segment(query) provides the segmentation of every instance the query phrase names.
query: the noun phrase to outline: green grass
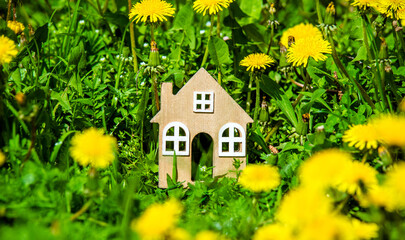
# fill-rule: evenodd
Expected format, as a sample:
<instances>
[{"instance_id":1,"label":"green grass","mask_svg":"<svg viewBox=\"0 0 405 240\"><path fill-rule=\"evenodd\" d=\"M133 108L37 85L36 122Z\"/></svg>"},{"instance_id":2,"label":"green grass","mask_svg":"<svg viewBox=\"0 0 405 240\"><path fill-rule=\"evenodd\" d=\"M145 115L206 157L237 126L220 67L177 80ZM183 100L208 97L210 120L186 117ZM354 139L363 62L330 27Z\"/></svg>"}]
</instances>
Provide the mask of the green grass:
<instances>
[{"instance_id":1,"label":"green grass","mask_svg":"<svg viewBox=\"0 0 405 240\"><path fill-rule=\"evenodd\" d=\"M342 143L342 135L352 124L362 124L380 113L395 113L405 94L405 78L403 30L396 32L392 26L392 19L369 13L361 14L345 1L336 1L336 31L328 35L336 50L336 54L328 54L326 61L316 62L311 59L306 69L283 65L278 43L284 30L302 22L319 24L315 1L276 1L276 19L279 23L273 34L267 22L270 18L268 1L256 0L237 0L220 14L220 37L216 36L217 22L211 22L213 37L209 39L211 17L198 14L192 9L192 1L170 1L176 8L176 15L155 29L155 37L159 48L161 71L153 78L147 66L150 49L150 28L142 23L135 24L136 56L132 56L128 14L128 2L121 0L82 0L23 1L16 5L17 19L25 25L25 42L6 27L7 1L0 2L0 35L5 35L20 44L19 53L11 63L0 66L0 150L6 154L6 163L0 167L0 239L139 239L130 228L130 221L140 216L149 205L173 197L180 199L185 209L178 225L194 235L202 230L210 229L221 233L231 239L251 239L257 228L274 221L274 214L284 194L299 185L297 172L302 162L314 153L323 149L339 148L351 153L359 161L366 153ZM160 82L173 82L177 92L201 66L207 47L208 51L207 62L203 65L239 105L246 110L248 92L252 95L250 115L253 119L256 97L265 99L268 106L260 110L268 113L258 124L249 126L247 136L248 164L263 163L275 165L279 168L282 180L279 187L267 193L254 194L238 185L236 179L223 177L211 178L209 161L212 150L202 136L200 165L195 164L195 178L200 180L186 188L174 181L169 189L158 189L158 144L156 134L157 126L149 122L156 111L155 94L160 92ZM117 160L106 169L99 171L96 180L88 177L89 168L80 166L72 159L69 152L72 135L90 127L100 128L118 140ZM404 211L388 212L381 209L363 209L353 197L344 203L341 197L334 200L336 205L343 203L343 214L367 221L380 223L379 239L400 239L404 230ZM260 96L257 95L255 81L249 86L249 72L238 64L247 54L266 51L278 62L260 74ZM379 177L383 178L387 169L377 151L369 151L367 162L379 171ZM404 149L391 149L394 162L404 161ZM309 78L311 89L306 91L292 82L304 83L304 78ZM15 94L22 92L27 98L24 104L17 104ZM328 2L320 1L320 12L323 17ZM381 52L382 36L387 44L386 54ZM87 204L87 208L72 221L71 217ZM271 152L269 144L280 150L277 154ZM134 57L139 64L139 71L134 70ZM304 121L302 117L306 113L310 114L309 121ZM208 172L198 170L203 166L208 166ZM27 24L36 32L31 34Z\"/></svg>"}]
</instances>

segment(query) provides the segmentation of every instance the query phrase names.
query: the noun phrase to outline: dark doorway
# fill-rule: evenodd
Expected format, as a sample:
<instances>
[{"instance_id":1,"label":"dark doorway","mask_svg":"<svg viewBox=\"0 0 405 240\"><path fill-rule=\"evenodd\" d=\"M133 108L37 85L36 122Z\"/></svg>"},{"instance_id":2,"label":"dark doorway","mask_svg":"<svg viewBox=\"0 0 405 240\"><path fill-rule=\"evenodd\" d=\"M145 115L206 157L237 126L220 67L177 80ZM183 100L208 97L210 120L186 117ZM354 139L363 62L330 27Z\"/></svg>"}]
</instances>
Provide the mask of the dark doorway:
<instances>
[{"instance_id":1,"label":"dark doorway","mask_svg":"<svg viewBox=\"0 0 405 240\"><path fill-rule=\"evenodd\" d=\"M194 138L192 142L192 172L191 177L192 181L200 180L208 176L212 177L213 150L213 141L210 135L203 133L198 133Z\"/></svg>"}]
</instances>

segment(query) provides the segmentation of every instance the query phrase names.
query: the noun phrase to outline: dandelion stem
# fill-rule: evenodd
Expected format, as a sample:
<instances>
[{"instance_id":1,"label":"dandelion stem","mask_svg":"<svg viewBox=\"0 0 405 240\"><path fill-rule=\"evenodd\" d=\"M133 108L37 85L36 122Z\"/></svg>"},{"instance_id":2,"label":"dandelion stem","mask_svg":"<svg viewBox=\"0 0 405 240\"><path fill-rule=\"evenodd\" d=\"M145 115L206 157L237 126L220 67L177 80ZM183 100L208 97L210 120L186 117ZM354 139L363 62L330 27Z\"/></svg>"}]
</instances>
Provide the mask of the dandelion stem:
<instances>
[{"instance_id":1,"label":"dandelion stem","mask_svg":"<svg viewBox=\"0 0 405 240\"><path fill-rule=\"evenodd\" d=\"M89 209L93 201L92 200L93 199L88 200L82 207L82 208L73 215L70 218L71 221L73 221L83 214L84 213Z\"/></svg>"},{"instance_id":2,"label":"dandelion stem","mask_svg":"<svg viewBox=\"0 0 405 240\"><path fill-rule=\"evenodd\" d=\"M271 28L271 30L270 39L268 47L266 54L268 55L270 52L273 40L274 34L274 26L272 23Z\"/></svg>"},{"instance_id":3,"label":"dandelion stem","mask_svg":"<svg viewBox=\"0 0 405 240\"><path fill-rule=\"evenodd\" d=\"M250 112L251 100L251 92L253 80L253 73L251 73L250 76L248 87L247 99L246 106L246 111L249 115Z\"/></svg>"},{"instance_id":4,"label":"dandelion stem","mask_svg":"<svg viewBox=\"0 0 405 240\"><path fill-rule=\"evenodd\" d=\"M218 12L217 15L217 37L220 38L220 18L221 20L220 16L220 12Z\"/></svg>"},{"instance_id":5,"label":"dandelion stem","mask_svg":"<svg viewBox=\"0 0 405 240\"><path fill-rule=\"evenodd\" d=\"M361 14L362 20L362 26L363 40L363 44L367 52L367 54L369 62L371 62L373 58L368 41L367 33L366 28L366 16L363 14Z\"/></svg>"},{"instance_id":6,"label":"dandelion stem","mask_svg":"<svg viewBox=\"0 0 405 240\"><path fill-rule=\"evenodd\" d=\"M135 38L134 25L132 20L130 20L130 27L129 25L130 31L131 49L132 54L133 58L133 62L134 72L138 72L138 65L136 51L136 45ZM130 12L132 5L132 0L128 0L128 4L129 10Z\"/></svg>"},{"instance_id":7,"label":"dandelion stem","mask_svg":"<svg viewBox=\"0 0 405 240\"><path fill-rule=\"evenodd\" d=\"M316 0L316 9L317 13L318 21L319 24L323 23L323 22L320 6L320 1L318 0Z\"/></svg>"},{"instance_id":8,"label":"dandelion stem","mask_svg":"<svg viewBox=\"0 0 405 240\"><path fill-rule=\"evenodd\" d=\"M8 3L8 9L7 14L6 21L10 20L10 15L12 3L12 0L9 0Z\"/></svg>"},{"instance_id":9,"label":"dandelion stem","mask_svg":"<svg viewBox=\"0 0 405 240\"><path fill-rule=\"evenodd\" d=\"M341 62L337 55L337 54L334 43L332 34L331 31L328 35L329 37L329 41L331 45L332 51L332 56L335 63L339 69L341 73L347 77L351 82L353 82L356 87L362 96L365 101L374 109L375 107L374 103L372 101L365 90L363 88L358 82L358 81L350 76Z\"/></svg>"},{"instance_id":10,"label":"dandelion stem","mask_svg":"<svg viewBox=\"0 0 405 240\"><path fill-rule=\"evenodd\" d=\"M211 17L211 22L210 29L209 33L208 40L202 62L201 67L205 67L204 66L207 60L208 56L208 48L209 42L211 39L212 31L213 29L214 15L210 15Z\"/></svg>"},{"instance_id":11,"label":"dandelion stem","mask_svg":"<svg viewBox=\"0 0 405 240\"><path fill-rule=\"evenodd\" d=\"M256 89L255 103L254 118L254 127L258 126L257 125L258 118L260 105L260 83L259 79L257 75L255 75Z\"/></svg>"}]
</instances>

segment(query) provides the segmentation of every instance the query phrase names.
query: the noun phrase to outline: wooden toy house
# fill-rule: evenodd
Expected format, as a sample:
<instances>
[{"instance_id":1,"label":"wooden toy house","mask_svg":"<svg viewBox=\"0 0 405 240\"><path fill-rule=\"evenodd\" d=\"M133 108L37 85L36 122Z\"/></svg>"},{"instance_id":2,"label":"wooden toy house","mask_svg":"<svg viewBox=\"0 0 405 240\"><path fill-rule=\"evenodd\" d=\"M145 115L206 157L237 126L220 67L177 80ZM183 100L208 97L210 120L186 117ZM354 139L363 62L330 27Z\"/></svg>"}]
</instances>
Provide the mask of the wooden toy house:
<instances>
[{"instance_id":1,"label":"wooden toy house","mask_svg":"<svg viewBox=\"0 0 405 240\"><path fill-rule=\"evenodd\" d=\"M213 176L223 175L234 176L235 174L229 171L234 169L233 162L235 157L243 162L240 169L243 169L246 165L246 127L248 123L253 123L252 119L232 98L205 69L201 68L178 92L176 95L173 94L172 83L166 82L162 84L161 93L161 110L155 115L151 121L153 123L159 123L159 188L167 188L167 173L172 177L173 158L175 152L177 159L177 181L192 182L191 172L192 164L192 141L198 134L203 133L207 134L212 138L213 150L212 162L213 168Z\"/></svg>"}]
</instances>

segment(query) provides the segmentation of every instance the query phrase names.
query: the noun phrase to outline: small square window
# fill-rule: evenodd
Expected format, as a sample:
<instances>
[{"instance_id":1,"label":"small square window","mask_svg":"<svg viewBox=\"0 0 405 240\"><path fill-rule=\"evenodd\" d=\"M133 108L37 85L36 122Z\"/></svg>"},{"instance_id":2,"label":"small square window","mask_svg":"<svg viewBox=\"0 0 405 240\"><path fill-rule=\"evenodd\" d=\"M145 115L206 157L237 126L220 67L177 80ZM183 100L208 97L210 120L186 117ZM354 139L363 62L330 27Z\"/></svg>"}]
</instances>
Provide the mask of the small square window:
<instances>
[{"instance_id":1,"label":"small square window","mask_svg":"<svg viewBox=\"0 0 405 240\"><path fill-rule=\"evenodd\" d=\"M234 137L240 137L241 135L240 136L240 131L236 128L234 128Z\"/></svg>"},{"instance_id":2,"label":"small square window","mask_svg":"<svg viewBox=\"0 0 405 240\"><path fill-rule=\"evenodd\" d=\"M193 106L193 110L194 112L205 113L212 113L214 110L214 92L194 92Z\"/></svg>"},{"instance_id":3,"label":"small square window","mask_svg":"<svg viewBox=\"0 0 405 240\"><path fill-rule=\"evenodd\" d=\"M183 128L179 128L179 136L186 136L186 134Z\"/></svg>"}]
</instances>

